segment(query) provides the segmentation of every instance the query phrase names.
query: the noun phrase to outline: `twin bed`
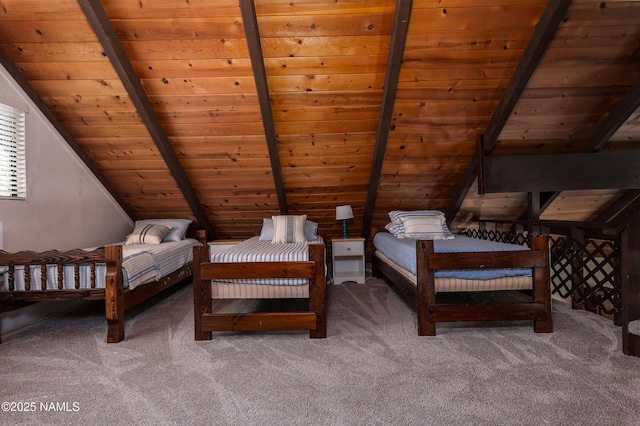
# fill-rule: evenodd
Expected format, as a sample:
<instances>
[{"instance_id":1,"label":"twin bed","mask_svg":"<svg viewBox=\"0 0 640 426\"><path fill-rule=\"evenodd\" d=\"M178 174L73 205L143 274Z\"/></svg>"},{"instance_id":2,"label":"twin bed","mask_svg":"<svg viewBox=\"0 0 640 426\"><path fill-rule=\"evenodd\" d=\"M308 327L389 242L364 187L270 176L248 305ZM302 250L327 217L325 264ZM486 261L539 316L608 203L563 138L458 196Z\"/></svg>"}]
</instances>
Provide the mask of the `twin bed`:
<instances>
[{"instance_id":1,"label":"twin bed","mask_svg":"<svg viewBox=\"0 0 640 426\"><path fill-rule=\"evenodd\" d=\"M194 323L196 340L211 340L213 331L259 331L282 330L309 330L310 338L326 338L326 257L324 239L317 235L317 224L306 220L306 215L293 216L276 216L264 220L260 236L250 238L225 251L212 253L206 248L194 248ZM297 311L285 309L275 312L239 312L226 313L214 312L213 306L216 301L224 299L303 299L307 301L305 308ZM281 230L287 220L293 223L288 230ZM291 227L297 227L297 232L291 232Z\"/></svg>"},{"instance_id":2,"label":"twin bed","mask_svg":"<svg viewBox=\"0 0 640 426\"><path fill-rule=\"evenodd\" d=\"M517 245L500 243L452 235L446 227L442 213L431 211L406 212L396 211L389 213L392 221L385 229L372 228L371 240L372 274L386 278L417 309L418 334L422 336L435 336L437 322L532 320L535 332L547 333L553 331L551 307L549 250L547 237L535 237L532 242L532 249ZM463 294L467 296L460 303L450 296L445 303L437 303L436 298L437 292L439 297Z\"/></svg>"},{"instance_id":3,"label":"twin bed","mask_svg":"<svg viewBox=\"0 0 640 426\"><path fill-rule=\"evenodd\" d=\"M107 342L114 343L124 339L124 311L170 287L183 281L192 276L192 264L193 248L207 243L204 230L189 230L191 220L173 219L153 220L137 221L133 231L123 243L90 249L78 249L66 251L54 250L42 252L23 251L14 253L0 251L0 312L9 311L33 302L71 300L104 300L107 325Z\"/></svg>"}]
</instances>

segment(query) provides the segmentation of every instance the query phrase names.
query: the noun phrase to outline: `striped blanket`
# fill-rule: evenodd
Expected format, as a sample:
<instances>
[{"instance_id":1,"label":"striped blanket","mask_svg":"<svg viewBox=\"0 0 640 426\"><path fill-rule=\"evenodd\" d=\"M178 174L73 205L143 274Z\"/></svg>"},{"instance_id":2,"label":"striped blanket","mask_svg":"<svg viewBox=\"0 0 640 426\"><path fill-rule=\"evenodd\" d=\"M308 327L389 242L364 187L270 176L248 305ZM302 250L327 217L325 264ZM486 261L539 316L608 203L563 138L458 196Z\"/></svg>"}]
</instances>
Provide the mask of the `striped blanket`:
<instances>
[{"instance_id":1,"label":"striped blanket","mask_svg":"<svg viewBox=\"0 0 640 426\"><path fill-rule=\"evenodd\" d=\"M248 239L226 250L211 253L211 263L257 262L292 261L305 261L309 260L308 251L308 245L315 243L325 244L321 237L314 241L298 243L281 243L275 244L270 241L259 241L259 237L256 236ZM277 285L296 285L307 284L309 280L303 279L279 278L281 279L259 279L243 280L243 282L254 284ZM237 280L230 282L240 282Z\"/></svg>"}]
</instances>

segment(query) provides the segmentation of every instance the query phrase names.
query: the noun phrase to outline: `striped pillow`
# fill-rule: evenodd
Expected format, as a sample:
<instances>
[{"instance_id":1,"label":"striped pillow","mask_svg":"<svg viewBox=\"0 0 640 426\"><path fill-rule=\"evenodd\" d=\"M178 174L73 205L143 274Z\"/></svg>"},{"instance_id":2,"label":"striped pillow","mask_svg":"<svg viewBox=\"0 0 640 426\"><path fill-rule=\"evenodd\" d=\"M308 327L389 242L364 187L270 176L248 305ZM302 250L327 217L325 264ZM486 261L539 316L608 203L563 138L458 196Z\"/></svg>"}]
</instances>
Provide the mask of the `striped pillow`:
<instances>
[{"instance_id":1,"label":"striped pillow","mask_svg":"<svg viewBox=\"0 0 640 426\"><path fill-rule=\"evenodd\" d=\"M445 217L441 211L425 210L421 211L393 211L389 213L392 223L391 229L393 234L398 238L425 239L437 240L454 238L447 227Z\"/></svg>"},{"instance_id":2,"label":"striped pillow","mask_svg":"<svg viewBox=\"0 0 640 426\"><path fill-rule=\"evenodd\" d=\"M169 233L172 227L171 225L145 224L137 224L131 234L126 237L125 245L142 244L160 244L165 236Z\"/></svg>"},{"instance_id":3,"label":"striped pillow","mask_svg":"<svg viewBox=\"0 0 640 426\"><path fill-rule=\"evenodd\" d=\"M304 232L307 215L281 215L279 216L271 216L274 224L274 233L272 243L297 243L306 241Z\"/></svg>"}]
</instances>

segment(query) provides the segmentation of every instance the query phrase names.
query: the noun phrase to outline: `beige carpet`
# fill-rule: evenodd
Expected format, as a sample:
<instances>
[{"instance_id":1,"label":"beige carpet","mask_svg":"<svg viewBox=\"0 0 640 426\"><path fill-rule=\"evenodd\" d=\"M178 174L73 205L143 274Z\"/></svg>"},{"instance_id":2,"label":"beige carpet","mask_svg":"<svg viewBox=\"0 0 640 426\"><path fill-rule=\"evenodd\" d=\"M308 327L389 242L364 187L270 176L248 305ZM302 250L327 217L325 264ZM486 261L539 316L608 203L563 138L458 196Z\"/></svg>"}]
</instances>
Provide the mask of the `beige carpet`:
<instances>
[{"instance_id":1,"label":"beige carpet","mask_svg":"<svg viewBox=\"0 0 640 426\"><path fill-rule=\"evenodd\" d=\"M330 286L328 339L311 341L305 332L216 335L213 341L194 342L191 286L185 286L127 313L126 340L118 344L105 344L106 326L99 303L5 336L0 349L0 400L36 409L32 412L0 412L0 424L229 425L617 425L640 424L640 359L622 355L620 329L608 320L555 303L554 308L555 333L534 335L531 324L440 324L437 338L417 337L415 313L381 280L373 280L364 285L350 284Z\"/></svg>"}]
</instances>

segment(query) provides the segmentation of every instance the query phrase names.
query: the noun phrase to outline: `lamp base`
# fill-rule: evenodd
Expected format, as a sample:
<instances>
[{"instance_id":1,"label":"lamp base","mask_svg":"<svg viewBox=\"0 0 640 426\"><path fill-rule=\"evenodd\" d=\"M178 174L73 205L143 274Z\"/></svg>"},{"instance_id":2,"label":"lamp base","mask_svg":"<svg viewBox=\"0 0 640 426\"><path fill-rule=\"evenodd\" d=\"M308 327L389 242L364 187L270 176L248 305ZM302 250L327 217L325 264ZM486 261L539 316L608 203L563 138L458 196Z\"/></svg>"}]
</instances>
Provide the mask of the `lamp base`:
<instances>
[{"instance_id":1,"label":"lamp base","mask_svg":"<svg viewBox=\"0 0 640 426\"><path fill-rule=\"evenodd\" d=\"M342 238L344 239L348 238L347 231L347 220L345 219L343 219L343 233Z\"/></svg>"}]
</instances>

